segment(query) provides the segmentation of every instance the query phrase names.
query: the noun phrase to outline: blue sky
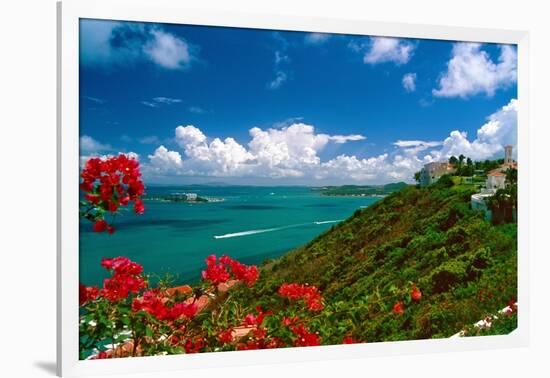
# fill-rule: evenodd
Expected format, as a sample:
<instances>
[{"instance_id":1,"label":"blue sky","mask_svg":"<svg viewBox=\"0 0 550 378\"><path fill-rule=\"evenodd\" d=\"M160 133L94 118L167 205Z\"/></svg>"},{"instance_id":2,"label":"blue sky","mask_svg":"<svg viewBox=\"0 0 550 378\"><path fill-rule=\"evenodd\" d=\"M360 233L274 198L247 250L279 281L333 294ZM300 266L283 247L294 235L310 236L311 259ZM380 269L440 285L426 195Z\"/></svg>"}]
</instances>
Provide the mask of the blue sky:
<instances>
[{"instance_id":1,"label":"blue sky","mask_svg":"<svg viewBox=\"0 0 550 378\"><path fill-rule=\"evenodd\" d=\"M82 158L121 152L138 154L147 182L161 184L219 182L250 184L329 184L350 183L373 184L412 179L412 174L427 162L446 159L451 154L463 153L477 160L500 156L504 144L517 144L517 60L515 46L509 46L310 33L230 28L82 20L80 34L80 125Z\"/></svg>"}]
</instances>

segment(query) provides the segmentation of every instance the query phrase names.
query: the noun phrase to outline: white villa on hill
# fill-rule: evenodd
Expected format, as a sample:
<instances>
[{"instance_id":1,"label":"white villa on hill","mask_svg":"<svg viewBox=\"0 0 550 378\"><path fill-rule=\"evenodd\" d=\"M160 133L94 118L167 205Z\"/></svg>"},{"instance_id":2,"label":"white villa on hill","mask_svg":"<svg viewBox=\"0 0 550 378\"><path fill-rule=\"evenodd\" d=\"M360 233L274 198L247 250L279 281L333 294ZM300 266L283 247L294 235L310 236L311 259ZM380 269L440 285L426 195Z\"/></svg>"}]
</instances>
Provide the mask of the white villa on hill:
<instances>
[{"instance_id":1,"label":"white villa on hill","mask_svg":"<svg viewBox=\"0 0 550 378\"><path fill-rule=\"evenodd\" d=\"M504 162L500 167L493 170L488 173L486 183L486 187L481 190L481 192L471 195L471 205L472 209L484 211L486 219L490 220L492 216L491 210L488 207L487 203L488 199L496 193L498 189L504 189L506 186L506 171L510 168L517 169L518 165L512 158L512 146L508 145L504 147L505 151L505 157Z\"/></svg>"}]
</instances>

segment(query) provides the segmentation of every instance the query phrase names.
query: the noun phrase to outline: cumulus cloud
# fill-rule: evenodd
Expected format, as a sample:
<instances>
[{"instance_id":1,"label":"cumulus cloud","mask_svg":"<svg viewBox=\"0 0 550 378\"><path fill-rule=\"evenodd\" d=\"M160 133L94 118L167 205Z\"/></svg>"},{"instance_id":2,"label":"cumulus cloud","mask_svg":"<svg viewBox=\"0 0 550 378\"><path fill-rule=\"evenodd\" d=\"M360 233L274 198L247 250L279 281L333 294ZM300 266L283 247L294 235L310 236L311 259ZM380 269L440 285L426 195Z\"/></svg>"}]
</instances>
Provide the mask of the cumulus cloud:
<instances>
[{"instance_id":1,"label":"cumulus cloud","mask_svg":"<svg viewBox=\"0 0 550 378\"><path fill-rule=\"evenodd\" d=\"M416 80L417 76L416 73L408 73L403 76L402 80L402 84L404 88L407 92L414 92L416 89Z\"/></svg>"},{"instance_id":2,"label":"cumulus cloud","mask_svg":"<svg viewBox=\"0 0 550 378\"><path fill-rule=\"evenodd\" d=\"M316 33L308 33L304 38L304 42L307 44L315 45L319 45L324 43L328 41L330 39L331 35L327 33L320 33L314 32Z\"/></svg>"},{"instance_id":3,"label":"cumulus cloud","mask_svg":"<svg viewBox=\"0 0 550 378\"><path fill-rule=\"evenodd\" d=\"M106 151L112 151L113 147L108 144L104 144L87 135L82 135L80 138L80 150L85 153L98 153Z\"/></svg>"},{"instance_id":4,"label":"cumulus cloud","mask_svg":"<svg viewBox=\"0 0 550 378\"><path fill-rule=\"evenodd\" d=\"M147 168L154 171L156 173L164 173L162 174L171 173L178 173L182 166L182 159L180 153L176 151L170 151L162 145L155 150L154 154L148 156L149 160L149 164Z\"/></svg>"},{"instance_id":5,"label":"cumulus cloud","mask_svg":"<svg viewBox=\"0 0 550 378\"><path fill-rule=\"evenodd\" d=\"M188 43L185 39L164 30L161 26L138 23L123 22L104 20L82 20L80 24L80 57L83 65L98 65L111 67L134 63L141 61L147 61L166 69L180 70L188 69L195 59L198 48Z\"/></svg>"},{"instance_id":6,"label":"cumulus cloud","mask_svg":"<svg viewBox=\"0 0 550 378\"><path fill-rule=\"evenodd\" d=\"M478 129L476 138L472 141L469 140L466 132L455 130L445 139L441 150L436 152L432 153L433 157L438 159L447 158L453 155L457 156L462 154L476 160L481 160L495 157L503 152L503 146L508 145L517 146L517 121L518 101L514 99L509 103L488 117L487 122Z\"/></svg>"},{"instance_id":7,"label":"cumulus cloud","mask_svg":"<svg viewBox=\"0 0 550 378\"><path fill-rule=\"evenodd\" d=\"M363 135L331 135L317 132L314 126L300 122L264 129L255 126L249 130L250 139L245 146L232 138L210 138L194 125L178 126L175 131L175 139L182 152L169 151L161 145L150 158L151 172L169 172L179 175L239 178L271 178L303 183L383 183L399 181L413 182L413 174L429 162L447 160L450 156L462 154L476 160L501 157L504 145L517 145L517 117L518 103L515 99L487 117L486 122L478 128L475 138L470 140L464 131L452 130L444 141L398 140L393 143L396 149L391 152L368 157L343 154L323 161L321 153L328 144L349 143L366 139Z\"/></svg>"},{"instance_id":8,"label":"cumulus cloud","mask_svg":"<svg viewBox=\"0 0 550 378\"><path fill-rule=\"evenodd\" d=\"M478 43L457 43L453 45L451 58L447 64L447 70L441 74L438 83L438 88L432 90L433 95L439 97L456 97L465 98L482 93L490 97L494 95L497 90L508 87L517 81L517 53L515 47L508 45L499 45L500 53L497 63L493 61L487 51L482 50L482 45Z\"/></svg>"},{"instance_id":9,"label":"cumulus cloud","mask_svg":"<svg viewBox=\"0 0 550 378\"><path fill-rule=\"evenodd\" d=\"M149 157L156 173L172 172L176 169L181 175L228 177L276 177L280 178L297 177L309 177L320 167L321 160L318 154L330 143L342 144L348 142L364 140L364 136L356 134L348 135L330 135L316 132L313 126L302 123L295 123L279 128L262 129L258 127L254 127L249 130L250 140L246 146L239 144L234 138L209 138L198 128L192 125L178 126L175 130L175 141L184 153L180 164L176 166L172 163L174 159L166 159L168 152L162 145L154 154ZM166 170L161 169L162 164L169 165Z\"/></svg>"},{"instance_id":10,"label":"cumulus cloud","mask_svg":"<svg viewBox=\"0 0 550 378\"><path fill-rule=\"evenodd\" d=\"M149 34L153 37L143 46L143 51L152 61L165 68L172 69L182 69L188 67L192 59L189 47L186 41L162 30L151 30Z\"/></svg>"},{"instance_id":11,"label":"cumulus cloud","mask_svg":"<svg viewBox=\"0 0 550 378\"><path fill-rule=\"evenodd\" d=\"M227 138L223 141L219 138L215 138L210 142L201 130L192 125L178 126L175 131L176 141L183 150L188 159L185 163L187 174L213 176L225 176L233 174L239 175L246 171L246 163L253 158L249 152L232 138Z\"/></svg>"},{"instance_id":12,"label":"cumulus cloud","mask_svg":"<svg viewBox=\"0 0 550 378\"><path fill-rule=\"evenodd\" d=\"M402 65L407 63L412 58L415 47L413 43L403 39L386 37L370 37L368 42L363 42L351 41L348 47L357 52L364 53L363 58L364 63L375 65L381 63L393 63L397 65Z\"/></svg>"}]
</instances>

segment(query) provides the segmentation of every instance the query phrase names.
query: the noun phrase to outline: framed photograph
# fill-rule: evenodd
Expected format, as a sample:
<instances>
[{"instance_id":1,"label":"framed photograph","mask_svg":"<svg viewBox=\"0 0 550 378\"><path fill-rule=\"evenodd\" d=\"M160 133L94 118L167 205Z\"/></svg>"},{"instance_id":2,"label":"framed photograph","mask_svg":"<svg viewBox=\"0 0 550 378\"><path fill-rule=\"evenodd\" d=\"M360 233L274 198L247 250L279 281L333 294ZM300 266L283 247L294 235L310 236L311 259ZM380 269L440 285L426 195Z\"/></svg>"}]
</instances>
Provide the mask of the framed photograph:
<instances>
[{"instance_id":1,"label":"framed photograph","mask_svg":"<svg viewBox=\"0 0 550 378\"><path fill-rule=\"evenodd\" d=\"M239 13L187 9L174 1L66 1L58 4L58 375L70 376L240 365L523 346L528 342L528 122L528 37L527 32Z\"/></svg>"}]
</instances>

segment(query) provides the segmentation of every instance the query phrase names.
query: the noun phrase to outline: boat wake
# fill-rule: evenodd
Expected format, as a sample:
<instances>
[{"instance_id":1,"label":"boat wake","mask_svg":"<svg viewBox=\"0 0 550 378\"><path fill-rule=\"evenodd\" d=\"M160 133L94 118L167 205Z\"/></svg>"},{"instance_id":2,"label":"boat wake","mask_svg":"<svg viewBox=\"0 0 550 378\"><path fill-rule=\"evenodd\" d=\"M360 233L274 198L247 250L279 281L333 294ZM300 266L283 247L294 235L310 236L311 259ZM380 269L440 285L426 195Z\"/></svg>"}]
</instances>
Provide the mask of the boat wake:
<instances>
[{"instance_id":1,"label":"boat wake","mask_svg":"<svg viewBox=\"0 0 550 378\"><path fill-rule=\"evenodd\" d=\"M319 221L304 223L285 226L281 227L262 229L242 231L242 232L231 233L220 235L214 235L214 239L221 239L239 237L246 236L263 233L278 231L291 228L301 227L314 224L318 225L341 222L343 220L329 220L327 221Z\"/></svg>"},{"instance_id":2,"label":"boat wake","mask_svg":"<svg viewBox=\"0 0 550 378\"><path fill-rule=\"evenodd\" d=\"M341 220L329 220L327 221L319 221L313 222L318 225L324 224L335 223L337 223L343 221Z\"/></svg>"}]
</instances>

